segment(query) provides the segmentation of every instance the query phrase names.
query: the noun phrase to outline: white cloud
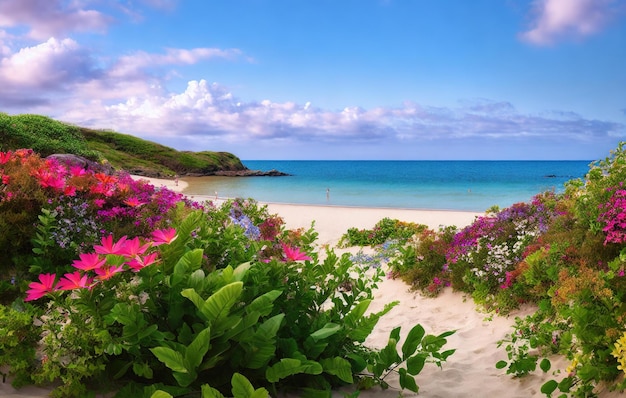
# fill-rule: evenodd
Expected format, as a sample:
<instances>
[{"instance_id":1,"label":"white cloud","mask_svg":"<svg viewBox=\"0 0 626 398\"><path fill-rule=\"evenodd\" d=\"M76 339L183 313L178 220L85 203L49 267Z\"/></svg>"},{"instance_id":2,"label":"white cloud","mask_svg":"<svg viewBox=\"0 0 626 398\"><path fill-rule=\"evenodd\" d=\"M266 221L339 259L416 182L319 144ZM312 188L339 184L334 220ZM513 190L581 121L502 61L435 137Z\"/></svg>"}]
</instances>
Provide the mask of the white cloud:
<instances>
[{"instance_id":1,"label":"white cloud","mask_svg":"<svg viewBox=\"0 0 626 398\"><path fill-rule=\"evenodd\" d=\"M564 39L585 37L596 33L605 27L616 14L616 10L614 6L615 0L535 0L534 5L536 15L531 28L520 35L523 40L538 45L547 45Z\"/></svg>"},{"instance_id":2,"label":"white cloud","mask_svg":"<svg viewBox=\"0 0 626 398\"><path fill-rule=\"evenodd\" d=\"M112 18L98 11L94 10L81 8L77 2L70 2L67 7L68 2L57 0L3 0L0 4L0 27L14 27L25 26L29 29L28 36L33 39L45 40L51 37L60 37L71 31L88 31L103 32L112 21Z\"/></svg>"},{"instance_id":3,"label":"white cloud","mask_svg":"<svg viewBox=\"0 0 626 398\"><path fill-rule=\"evenodd\" d=\"M85 51L72 39L57 40L51 37L49 40L36 46L22 48L19 52L0 58L0 85L6 88L24 89L59 89L73 82L88 79L93 71L89 54Z\"/></svg>"}]
</instances>

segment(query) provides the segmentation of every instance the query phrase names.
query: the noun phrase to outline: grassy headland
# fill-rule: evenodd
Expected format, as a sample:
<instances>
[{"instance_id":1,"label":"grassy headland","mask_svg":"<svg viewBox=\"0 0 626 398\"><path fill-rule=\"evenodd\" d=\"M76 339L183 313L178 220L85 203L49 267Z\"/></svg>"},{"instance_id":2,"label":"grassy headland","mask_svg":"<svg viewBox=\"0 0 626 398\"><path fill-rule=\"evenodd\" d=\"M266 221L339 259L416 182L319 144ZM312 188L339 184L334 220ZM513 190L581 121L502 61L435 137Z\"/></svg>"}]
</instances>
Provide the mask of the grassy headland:
<instances>
[{"instance_id":1,"label":"grassy headland","mask_svg":"<svg viewBox=\"0 0 626 398\"><path fill-rule=\"evenodd\" d=\"M75 154L96 162L108 162L116 169L122 169L134 174L152 177L170 177L175 175L200 176L211 175L221 171L235 171L246 170L240 159L231 153L223 152L203 151L199 152L181 151L130 135L110 131L89 129L61 122L41 115L25 114L13 116L0 112L0 150L5 151L23 148L30 148L44 157L53 154Z\"/></svg>"}]
</instances>

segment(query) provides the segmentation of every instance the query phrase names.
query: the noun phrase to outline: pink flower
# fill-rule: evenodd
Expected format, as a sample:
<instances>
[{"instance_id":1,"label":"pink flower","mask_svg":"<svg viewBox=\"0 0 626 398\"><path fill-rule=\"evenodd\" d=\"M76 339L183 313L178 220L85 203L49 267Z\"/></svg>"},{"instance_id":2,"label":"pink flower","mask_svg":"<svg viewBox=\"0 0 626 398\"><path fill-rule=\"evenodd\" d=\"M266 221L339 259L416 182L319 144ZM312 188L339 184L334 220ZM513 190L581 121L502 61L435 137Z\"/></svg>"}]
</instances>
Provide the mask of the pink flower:
<instances>
[{"instance_id":1,"label":"pink flower","mask_svg":"<svg viewBox=\"0 0 626 398\"><path fill-rule=\"evenodd\" d=\"M112 277L123 270L123 265L119 265L121 266L107 266L98 268L94 270L97 275L98 275L98 279L102 281L110 279Z\"/></svg>"},{"instance_id":2,"label":"pink flower","mask_svg":"<svg viewBox=\"0 0 626 398\"><path fill-rule=\"evenodd\" d=\"M153 245L156 246L163 244L169 244L173 242L177 238L177 234L175 228L169 228L167 229L157 230L153 231L151 235L153 240Z\"/></svg>"},{"instance_id":3,"label":"pink flower","mask_svg":"<svg viewBox=\"0 0 626 398\"><path fill-rule=\"evenodd\" d=\"M125 243L128 237L124 236L118 240L120 241L113 243L113 236L109 235L108 237L103 237L101 241L102 245L98 245L94 246L94 250L98 253L103 254L112 254L117 255L124 254L125 248Z\"/></svg>"},{"instance_id":4,"label":"pink flower","mask_svg":"<svg viewBox=\"0 0 626 398\"><path fill-rule=\"evenodd\" d=\"M157 260L158 253L154 252L142 257L138 256L127 263L128 266L135 272L137 272L143 268L148 266L156 262Z\"/></svg>"},{"instance_id":5,"label":"pink flower","mask_svg":"<svg viewBox=\"0 0 626 398\"><path fill-rule=\"evenodd\" d=\"M74 186L66 186L64 189L64 195L69 196L76 196L76 187Z\"/></svg>"},{"instance_id":6,"label":"pink flower","mask_svg":"<svg viewBox=\"0 0 626 398\"><path fill-rule=\"evenodd\" d=\"M125 245L124 243L122 254L128 257L134 257L138 255L143 254L150 246L150 244L146 244L142 245L138 237L136 237L130 240L126 240Z\"/></svg>"},{"instance_id":7,"label":"pink flower","mask_svg":"<svg viewBox=\"0 0 626 398\"><path fill-rule=\"evenodd\" d=\"M0 164L5 164L9 161L11 160L12 155L11 151L6 151L8 152L0 152Z\"/></svg>"},{"instance_id":8,"label":"pink flower","mask_svg":"<svg viewBox=\"0 0 626 398\"><path fill-rule=\"evenodd\" d=\"M311 260L311 257L307 256L305 252L301 252L299 248L293 248L283 243L281 243L282 248L286 258L286 260L294 261L307 260Z\"/></svg>"},{"instance_id":9,"label":"pink flower","mask_svg":"<svg viewBox=\"0 0 626 398\"><path fill-rule=\"evenodd\" d=\"M27 296L24 301L29 301L36 300L42 297L48 293L53 291L56 277L56 274L43 274L39 275L39 282L31 282L29 285L30 290L27 290Z\"/></svg>"},{"instance_id":10,"label":"pink flower","mask_svg":"<svg viewBox=\"0 0 626 398\"><path fill-rule=\"evenodd\" d=\"M86 170L82 167L78 166L71 166L70 169L70 173L72 177L78 177L83 176L88 174Z\"/></svg>"},{"instance_id":11,"label":"pink flower","mask_svg":"<svg viewBox=\"0 0 626 398\"><path fill-rule=\"evenodd\" d=\"M88 288L91 284L93 280L86 275L83 275L78 271L66 274L61 278L56 286L57 290L72 290L82 288Z\"/></svg>"},{"instance_id":12,"label":"pink flower","mask_svg":"<svg viewBox=\"0 0 626 398\"><path fill-rule=\"evenodd\" d=\"M102 267L106 263L106 259L101 259L97 253L90 253L88 254L84 253L79 254L80 260L74 260L72 265L76 268L86 271L96 269Z\"/></svg>"}]
</instances>

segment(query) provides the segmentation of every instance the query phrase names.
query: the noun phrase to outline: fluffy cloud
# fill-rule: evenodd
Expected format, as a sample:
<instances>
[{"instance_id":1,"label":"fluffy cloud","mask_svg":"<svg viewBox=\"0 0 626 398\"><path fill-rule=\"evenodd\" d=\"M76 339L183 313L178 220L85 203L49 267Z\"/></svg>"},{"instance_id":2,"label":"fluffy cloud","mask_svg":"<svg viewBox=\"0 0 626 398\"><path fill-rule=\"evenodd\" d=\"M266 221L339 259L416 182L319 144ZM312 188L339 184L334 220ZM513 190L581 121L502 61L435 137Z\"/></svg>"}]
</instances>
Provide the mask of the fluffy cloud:
<instances>
[{"instance_id":1,"label":"fluffy cloud","mask_svg":"<svg viewBox=\"0 0 626 398\"><path fill-rule=\"evenodd\" d=\"M45 39L62 36L71 31L104 31L108 25L112 22L112 18L98 11L80 8L77 4L81 2L70 2L71 6L65 7L66 2L61 0L3 0L0 4L0 27L10 27L29 26L28 36L33 39Z\"/></svg>"},{"instance_id":2,"label":"fluffy cloud","mask_svg":"<svg viewBox=\"0 0 626 398\"><path fill-rule=\"evenodd\" d=\"M587 141L605 137L624 137L626 133L623 124L586 119L574 113L554 112L538 115L522 114L510 103L485 100L468 101L455 108L428 107L408 102L399 107L365 109L358 107L348 107L340 111L330 111L318 108L308 103L301 105L292 102L278 103L267 100L259 102L242 102L221 85L200 80L190 82L182 93L166 94L164 90L155 90L114 104L85 107L85 113L78 112L79 107L73 107L72 113L65 113L62 119L101 128L108 128L152 139L170 141L174 139L205 140L240 144L282 142L311 142L333 144L364 143L417 142L483 138L509 139L534 137L543 139Z\"/></svg>"},{"instance_id":3,"label":"fluffy cloud","mask_svg":"<svg viewBox=\"0 0 626 398\"><path fill-rule=\"evenodd\" d=\"M616 14L615 0L536 0L534 4L536 16L531 29L521 34L521 39L537 45L548 45L560 40L572 37L577 38L588 36L593 34L604 28L607 24Z\"/></svg>"}]
</instances>

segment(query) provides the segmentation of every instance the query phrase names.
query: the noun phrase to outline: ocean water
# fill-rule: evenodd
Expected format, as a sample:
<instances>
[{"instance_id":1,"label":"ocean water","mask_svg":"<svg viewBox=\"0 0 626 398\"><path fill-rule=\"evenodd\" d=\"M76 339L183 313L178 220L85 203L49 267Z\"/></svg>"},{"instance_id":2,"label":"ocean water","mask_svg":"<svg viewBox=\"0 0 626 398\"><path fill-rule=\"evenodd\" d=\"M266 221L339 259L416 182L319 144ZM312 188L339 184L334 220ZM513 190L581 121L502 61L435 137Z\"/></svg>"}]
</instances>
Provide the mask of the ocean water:
<instances>
[{"instance_id":1,"label":"ocean water","mask_svg":"<svg viewBox=\"0 0 626 398\"><path fill-rule=\"evenodd\" d=\"M198 194L225 197L253 198L262 202L290 203L324 205L429 209L484 211L494 205L504 208L516 203L530 200L535 194L549 190L560 192L564 190L564 183L573 179L583 178L589 169L590 161L250 161L242 161L249 169L265 171L275 169L292 175L281 177L205 177L185 179L191 186L184 192L189 195Z\"/></svg>"}]
</instances>

